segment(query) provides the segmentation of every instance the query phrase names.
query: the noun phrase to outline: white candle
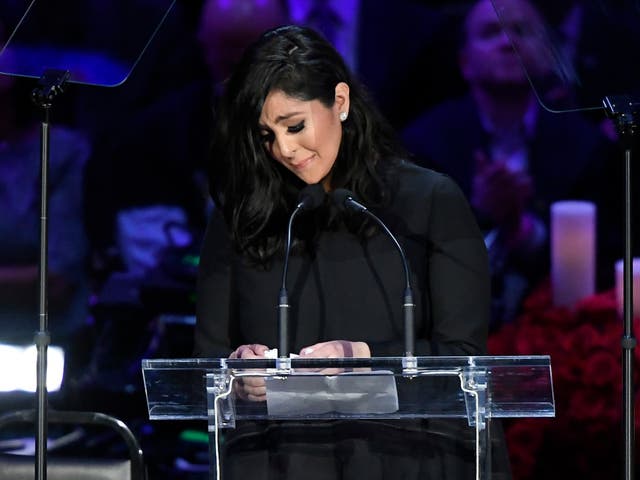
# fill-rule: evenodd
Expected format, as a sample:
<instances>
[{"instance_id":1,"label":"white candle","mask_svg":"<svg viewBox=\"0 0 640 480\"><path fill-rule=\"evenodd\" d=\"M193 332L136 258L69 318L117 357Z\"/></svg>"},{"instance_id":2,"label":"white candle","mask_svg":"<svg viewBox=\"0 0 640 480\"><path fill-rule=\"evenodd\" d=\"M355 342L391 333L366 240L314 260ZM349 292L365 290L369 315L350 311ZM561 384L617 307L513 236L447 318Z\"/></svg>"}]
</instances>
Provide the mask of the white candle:
<instances>
[{"instance_id":1,"label":"white candle","mask_svg":"<svg viewBox=\"0 0 640 480\"><path fill-rule=\"evenodd\" d=\"M632 262L633 275L632 278L632 296L634 317L640 317L640 258L634 258ZM620 259L615 264L615 289L617 302L618 312L622 316L624 312L624 291L623 287L624 281L624 260Z\"/></svg>"},{"instance_id":2,"label":"white candle","mask_svg":"<svg viewBox=\"0 0 640 480\"><path fill-rule=\"evenodd\" d=\"M551 205L551 276L553 303L557 306L573 307L577 301L594 293L595 287L595 235L596 208L593 203L584 201L560 201Z\"/></svg>"}]
</instances>

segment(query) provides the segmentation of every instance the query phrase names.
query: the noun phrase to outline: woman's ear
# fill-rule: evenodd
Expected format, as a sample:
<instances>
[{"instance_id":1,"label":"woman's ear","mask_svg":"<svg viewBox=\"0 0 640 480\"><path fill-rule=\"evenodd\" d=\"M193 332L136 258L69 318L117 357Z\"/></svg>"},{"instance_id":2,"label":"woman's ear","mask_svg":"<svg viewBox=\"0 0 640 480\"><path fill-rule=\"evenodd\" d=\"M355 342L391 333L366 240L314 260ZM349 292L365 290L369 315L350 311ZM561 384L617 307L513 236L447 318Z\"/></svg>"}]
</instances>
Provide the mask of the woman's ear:
<instances>
[{"instance_id":1,"label":"woman's ear","mask_svg":"<svg viewBox=\"0 0 640 480\"><path fill-rule=\"evenodd\" d=\"M341 119L345 119L349 112L350 99L349 94L349 88L348 84L344 82L341 82L336 85L335 90L335 100L334 107L338 113Z\"/></svg>"}]
</instances>

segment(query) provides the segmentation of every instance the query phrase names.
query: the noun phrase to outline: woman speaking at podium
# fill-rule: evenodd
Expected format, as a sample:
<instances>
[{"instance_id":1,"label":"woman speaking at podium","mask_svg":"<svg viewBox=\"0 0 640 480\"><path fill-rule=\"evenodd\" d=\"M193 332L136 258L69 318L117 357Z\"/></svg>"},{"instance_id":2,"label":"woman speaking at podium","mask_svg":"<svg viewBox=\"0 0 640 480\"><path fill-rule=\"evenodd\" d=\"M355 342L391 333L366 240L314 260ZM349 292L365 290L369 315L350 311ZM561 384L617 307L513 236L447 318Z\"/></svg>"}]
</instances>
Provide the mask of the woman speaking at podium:
<instances>
[{"instance_id":1,"label":"woman speaking at podium","mask_svg":"<svg viewBox=\"0 0 640 480\"><path fill-rule=\"evenodd\" d=\"M324 358L399 356L404 354L402 302L406 275L399 252L404 251L410 273L415 306L415 355L485 355L490 303L488 260L483 239L464 195L449 177L412 164L396 142L393 131L331 44L310 28L285 26L265 32L244 54L227 83L217 114L211 154L211 191L216 206L203 242L198 283L195 355L204 357L259 358L278 345L277 305L286 263L290 349L299 356ZM335 421L323 422L248 422L225 435L222 473L224 479L474 479L473 451L462 453L430 432L426 420L362 421ZM257 381L244 383L237 394L246 401L265 401L265 385ZM344 198L366 207L389 228L387 232L368 215L344 207ZM306 202L290 230L289 221L296 207ZM348 192L337 201L335 191Z\"/></svg>"}]
</instances>

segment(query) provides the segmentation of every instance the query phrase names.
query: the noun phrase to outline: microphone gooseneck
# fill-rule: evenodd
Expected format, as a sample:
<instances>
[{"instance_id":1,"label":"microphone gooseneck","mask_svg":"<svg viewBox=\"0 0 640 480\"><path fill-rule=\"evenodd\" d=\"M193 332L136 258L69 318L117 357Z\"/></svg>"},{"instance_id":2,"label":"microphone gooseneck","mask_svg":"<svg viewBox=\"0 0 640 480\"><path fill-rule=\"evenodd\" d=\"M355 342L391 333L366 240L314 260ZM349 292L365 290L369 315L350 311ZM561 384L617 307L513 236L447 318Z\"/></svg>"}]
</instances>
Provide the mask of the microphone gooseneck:
<instances>
[{"instance_id":1,"label":"microphone gooseneck","mask_svg":"<svg viewBox=\"0 0 640 480\"><path fill-rule=\"evenodd\" d=\"M357 213L363 213L373 219L394 243L400 255L405 275L405 288L403 298L404 327L405 357L413 357L415 348L414 325L414 314L415 306L411 284L411 278L409 265L407 261L405 253L397 239L381 219L354 198L354 194L348 190L344 189L337 189L331 193L333 200L339 208L344 209L351 210Z\"/></svg>"},{"instance_id":2,"label":"microphone gooseneck","mask_svg":"<svg viewBox=\"0 0 640 480\"><path fill-rule=\"evenodd\" d=\"M289 353L288 312L289 307L288 296L286 285L287 274L292 240L292 233L294 220L301 211L314 209L318 207L322 204L326 194L321 184L312 184L306 186L300 191L297 204L290 216L288 224L282 278L278 301L278 353L280 357L288 357Z\"/></svg>"}]
</instances>

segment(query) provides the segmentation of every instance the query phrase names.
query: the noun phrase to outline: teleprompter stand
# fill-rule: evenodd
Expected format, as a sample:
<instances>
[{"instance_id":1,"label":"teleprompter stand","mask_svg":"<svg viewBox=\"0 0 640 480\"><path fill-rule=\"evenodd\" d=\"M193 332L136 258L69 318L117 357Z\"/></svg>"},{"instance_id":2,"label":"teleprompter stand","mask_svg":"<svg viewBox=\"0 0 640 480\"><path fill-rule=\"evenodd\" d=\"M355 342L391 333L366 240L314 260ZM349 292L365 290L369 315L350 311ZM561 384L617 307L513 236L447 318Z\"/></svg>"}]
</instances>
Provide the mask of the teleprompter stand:
<instances>
[{"instance_id":1,"label":"teleprompter stand","mask_svg":"<svg viewBox=\"0 0 640 480\"><path fill-rule=\"evenodd\" d=\"M88 18L70 14L64 17L76 21L77 35L67 35L67 29L56 24L57 20L50 15L54 10L69 11L74 7L66 0L60 0L56 2L31 0L13 28L3 25L10 32L6 40L0 37L0 75L24 78L38 79L38 86L32 90L32 101L44 112L40 130L41 152L40 230L38 268L39 327L34 340L37 352L36 407L36 436L35 479L47 480L48 393L46 384L47 372L47 353L52 337L48 322L48 234L49 230L48 207L48 185L51 123L50 114L55 100L70 83L89 86L112 87L121 85L130 75L169 14L176 0L159 0L147 11L147 15L129 31L119 31L117 35L130 38L123 49L114 45L109 48L99 48L84 35L90 23ZM0 7L0 16L5 23L11 16L12 7L5 2ZM50 19L50 24L44 29L38 22L44 18Z\"/></svg>"}]
</instances>

